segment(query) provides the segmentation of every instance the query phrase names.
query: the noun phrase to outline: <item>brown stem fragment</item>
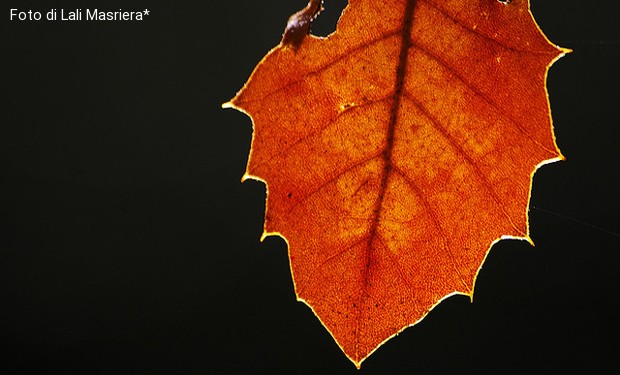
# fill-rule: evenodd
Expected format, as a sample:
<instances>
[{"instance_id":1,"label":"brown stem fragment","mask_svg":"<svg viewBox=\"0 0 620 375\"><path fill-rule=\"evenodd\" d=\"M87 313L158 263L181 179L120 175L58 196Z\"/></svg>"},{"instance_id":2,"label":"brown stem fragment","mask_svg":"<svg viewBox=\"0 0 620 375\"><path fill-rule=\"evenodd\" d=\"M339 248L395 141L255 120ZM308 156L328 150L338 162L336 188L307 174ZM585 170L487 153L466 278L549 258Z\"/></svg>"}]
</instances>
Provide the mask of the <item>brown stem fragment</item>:
<instances>
[{"instance_id":1,"label":"brown stem fragment","mask_svg":"<svg viewBox=\"0 0 620 375\"><path fill-rule=\"evenodd\" d=\"M306 7L290 16L285 29L282 40L282 45L292 45L295 49L300 46L302 41L309 32L312 21L314 20L323 9L323 0L310 0Z\"/></svg>"}]
</instances>

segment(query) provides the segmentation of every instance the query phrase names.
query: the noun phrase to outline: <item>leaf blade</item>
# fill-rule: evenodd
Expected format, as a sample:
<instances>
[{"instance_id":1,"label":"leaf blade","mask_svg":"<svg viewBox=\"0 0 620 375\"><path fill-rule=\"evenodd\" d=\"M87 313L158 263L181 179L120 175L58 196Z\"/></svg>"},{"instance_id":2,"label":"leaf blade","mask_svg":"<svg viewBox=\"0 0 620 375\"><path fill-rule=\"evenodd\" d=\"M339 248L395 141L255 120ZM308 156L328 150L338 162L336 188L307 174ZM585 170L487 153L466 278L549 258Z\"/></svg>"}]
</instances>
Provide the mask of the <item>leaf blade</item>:
<instances>
[{"instance_id":1,"label":"leaf blade","mask_svg":"<svg viewBox=\"0 0 620 375\"><path fill-rule=\"evenodd\" d=\"M527 214L533 172L544 163L562 159L552 132L545 82L548 67L566 51L552 45L536 26L526 0L515 0L508 6L493 0L482 0L473 4L456 1L387 1L380 6L369 0L350 1L335 32L326 40L309 36L293 49L283 44L271 50L230 105L252 115L255 129L246 177L258 179L269 185L264 235L277 233L287 240L292 273L298 299L308 304L356 367L387 339L420 320L445 297L456 294L472 295L476 277L492 244L504 236L529 240Z\"/></svg>"}]
</instances>

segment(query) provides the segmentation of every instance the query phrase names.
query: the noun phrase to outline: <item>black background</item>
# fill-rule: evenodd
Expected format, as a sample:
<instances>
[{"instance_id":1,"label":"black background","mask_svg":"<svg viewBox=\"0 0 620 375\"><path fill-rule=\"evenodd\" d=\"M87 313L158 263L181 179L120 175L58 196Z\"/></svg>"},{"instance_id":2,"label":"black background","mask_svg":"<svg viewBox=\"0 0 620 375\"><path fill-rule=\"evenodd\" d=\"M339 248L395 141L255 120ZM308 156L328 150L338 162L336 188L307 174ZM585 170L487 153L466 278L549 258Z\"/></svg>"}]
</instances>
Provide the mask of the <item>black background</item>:
<instances>
[{"instance_id":1,"label":"black background","mask_svg":"<svg viewBox=\"0 0 620 375\"><path fill-rule=\"evenodd\" d=\"M263 222L265 187L259 182L240 183L251 142L251 119L233 110L221 110L220 105L234 96L263 55L278 43L288 15L305 5L305 0L203 1L4 1L2 8L0 163L0 372L7 373L357 373L307 306L295 301L284 241L274 236L259 243ZM616 368L620 280L620 204L618 184L618 105L620 26L613 1L533 0L532 11L541 27L553 42L575 50L551 67L548 84L557 141L568 161L543 166L535 175L530 214L531 235L537 247L522 241L502 241L494 246L478 278L473 304L461 295L442 302L424 321L387 342L364 363L360 373L546 373L550 371L609 372ZM44 10L77 7L152 11L143 22L9 22L10 8ZM327 0L325 13L316 21L314 31L325 36L333 27L345 1Z\"/></svg>"}]
</instances>

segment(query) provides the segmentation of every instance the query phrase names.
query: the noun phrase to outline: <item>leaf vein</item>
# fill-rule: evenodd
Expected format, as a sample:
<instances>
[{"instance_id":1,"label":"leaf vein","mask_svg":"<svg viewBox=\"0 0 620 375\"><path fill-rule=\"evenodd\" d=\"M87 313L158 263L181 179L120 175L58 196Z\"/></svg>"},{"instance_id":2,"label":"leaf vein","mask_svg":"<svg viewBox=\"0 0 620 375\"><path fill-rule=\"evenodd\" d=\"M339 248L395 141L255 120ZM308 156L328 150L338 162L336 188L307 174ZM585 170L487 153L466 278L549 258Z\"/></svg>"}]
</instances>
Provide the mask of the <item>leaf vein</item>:
<instances>
[{"instance_id":1,"label":"leaf vein","mask_svg":"<svg viewBox=\"0 0 620 375\"><path fill-rule=\"evenodd\" d=\"M490 183L485 177L469 154L464 149L454 138L441 124L435 117L431 115L427 109L418 101L406 92L405 91L404 97L408 100L428 119L432 126L452 147L470 166L481 185L483 185L490 194L497 206L508 220L513 228L521 235L525 236L526 234L519 230L504 208L495 190Z\"/></svg>"},{"instance_id":2,"label":"leaf vein","mask_svg":"<svg viewBox=\"0 0 620 375\"><path fill-rule=\"evenodd\" d=\"M525 50L513 47L506 44L467 25L461 20L456 16L451 14L443 8L435 4L434 2L426 0L421 0L430 7L436 10L444 16L452 21L466 31L476 35L497 45L507 50L512 51L518 53L527 53L543 55L549 55L550 53L545 51Z\"/></svg>"},{"instance_id":3,"label":"leaf vein","mask_svg":"<svg viewBox=\"0 0 620 375\"><path fill-rule=\"evenodd\" d=\"M266 160L260 162L254 165L254 169L257 170L262 166L269 163L274 159L282 155L288 154L292 150L309 139L323 134L323 132L333 126L342 115L348 114L352 111L383 102L387 99L392 98L389 96L373 100L370 100L360 104L349 107L338 113L329 121L325 125L311 133L305 135L285 148L279 149L277 153L274 154Z\"/></svg>"},{"instance_id":4,"label":"leaf vein","mask_svg":"<svg viewBox=\"0 0 620 375\"><path fill-rule=\"evenodd\" d=\"M420 45L412 41L412 46L435 61L452 74L456 78L460 81L473 93L489 105L500 115L506 119L515 126L520 133L542 149L555 156L556 152L547 148L539 142L527 131L523 125L503 110L485 94L453 69L449 64L439 57Z\"/></svg>"},{"instance_id":5,"label":"leaf vein","mask_svg":"<svg viewBox=\"0 0 620 375\"><path fill-rule=\"evenodd\" d=\"M317 193L321 191L326 186L339 180L344 174L362 166L371 161L381 156L381 152L370 156L347 166L347 167L327 179L317 187L294 203L287 211L287 214L290 214L296 207L305 202Z\"/></svg>"},{"instance_id":6,"label":"leaf vein","mask_svg":"<svg viewBox=\"0 0 620 375\"><path fill-rule=\"evenodd\" d=\"M352 58L357 52L362 52L367 48L399 34L402 30L398 29L399 30L392 31L381 36L356 46L346 51L339 55L334 59L315 69L310 71L299 78L286 83L286 84L257 98L249 100L240 101L236 104L242 104L262 101L275 94L302 82L309 77L319 74L331 67L348 58Z\"/></svg>"},{"instance_id":7,"label":"leaf vein","mask_svg":"<svg viewBox=\"0 0 620 375\"><path fill-rule=\"evenodd\" d=\"M469 288L462 275L452 252L448 244L447 237L444 229L436 214L427 198L426 198L417 185L407 174L396 165L394 165L393 170L402 177L422 203L436 229L440 234L442 241L442 248L447 254L453 266L453 267L465 289L469 291Z\"/></svg>"}]
</instances>

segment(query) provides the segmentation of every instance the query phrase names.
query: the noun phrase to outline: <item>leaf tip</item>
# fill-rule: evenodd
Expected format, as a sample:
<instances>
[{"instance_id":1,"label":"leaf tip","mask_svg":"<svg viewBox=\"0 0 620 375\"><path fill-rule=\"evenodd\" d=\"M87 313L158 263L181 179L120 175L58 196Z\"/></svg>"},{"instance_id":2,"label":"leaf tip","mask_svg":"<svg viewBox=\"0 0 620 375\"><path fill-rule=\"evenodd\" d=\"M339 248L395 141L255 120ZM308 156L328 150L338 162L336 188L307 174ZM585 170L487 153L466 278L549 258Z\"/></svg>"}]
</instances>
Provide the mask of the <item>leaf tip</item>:
<instances>
[{"instance_id":1,"label":"leaf tip","mask_svg":"<svg viewBox=\"0 0 620 375\"><path fill-rule=\"evenodd\" d=\"M233 108L233 109L235 108L233 103L232 100L229 101L221 104L221 108L224 109L228 109Z\"/></svg>"},{"instance_id":2,"label":"leaf tip","mask_svg":"<svg viewBox=\"0 0 620 375\"><path fill-rule=\"evenodd\" d=\"M533 240L528 233L523 239L529 243L532 247L535 247L535 244Z\"/></svg>"},{"instance_id":3,"label":"leaf tip","mask_svg":"<svg viewBox=\"0 0 620 375\"><path fill-rule=\"evenodd\" d=\"M566 157L560 152L557 158L556 157L556 161L565 161L566 159Z\"/></svg>"},{"instance_id":4,"label":"leaf tip","mask_svg":"<svg viewBox=\"0 0 620 375\"><path fill-rule=\"evenodd\" d=\"M287 239L286 238L282 233L275 231L269 231L266 229L264 229L262 234L261 235L260 242L264 242L264 241L267 237L274 236L281 237L285 242L288 249L289 244Z\"/></svg>"}]
</instances>

